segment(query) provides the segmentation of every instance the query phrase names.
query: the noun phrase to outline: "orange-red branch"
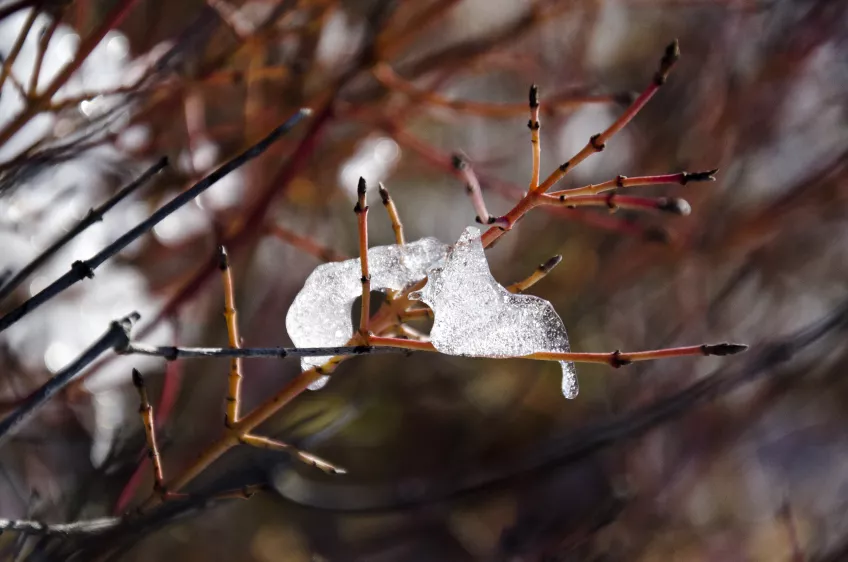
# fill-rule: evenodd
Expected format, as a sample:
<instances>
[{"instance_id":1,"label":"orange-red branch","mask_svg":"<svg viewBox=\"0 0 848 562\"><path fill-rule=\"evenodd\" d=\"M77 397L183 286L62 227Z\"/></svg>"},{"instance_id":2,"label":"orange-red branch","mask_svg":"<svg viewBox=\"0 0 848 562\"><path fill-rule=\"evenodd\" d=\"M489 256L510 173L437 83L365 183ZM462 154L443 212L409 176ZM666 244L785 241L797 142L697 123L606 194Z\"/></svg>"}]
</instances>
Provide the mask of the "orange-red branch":
<instances>
[{"instance_id":1,"label":"orange-red branch","mask_svg":"<svg viewBox=\"0 0 848 562\"><path fill-rule=\"evenodd\" d=\"M700 182L715 181L715 175L719 169L714 169L709 171L692 173L682 172L671 174L631 177L620 175L613 179L602 183L548 193L554 197L571 197L581 195L593 195L614 189L638 186L673 184L685 185L691 182Z\"/></svg>"},{"instance_id":2,"label":"orange-red branch","mask_svg":"<svg viewBox=\"0 0 848 562\"><path fill-rule=\"evenodd\" d=\"M531 179L528 191L533 191L538 187L540 179L541 156L540 133L539 108L540 108L538 87L534 84L530 87L529 97L530 119L528 122L528 126L531 132L532 160L532 172Z\"/></svg>"},{"instance_id":3,"label":"orange-red branch","mask_svg":"<svg viewBox=\"0 0 848 562\"><path fill-rule=\"evenodd\" d=\"M367 219L368 207L366 203L366 197L367 185L365 179L360 177L357 191L358 199L354 210L358 219L359 248L361 268L361 279L362 289L360 322L359 333L367 340L369 331L370 309L370 276L367 253L368 249L368 238Z\"/></svg>"},{"instance_id":4,"label":"orange-red branch","mask_svg":"<svg viewBox=\"0 0 848 562\"><path fill-rule=\"evenodd\" d=\"M237 320L237 313L235 303L235 291L228 256L224 246L219 246L219 268L221 272L225 304L224 311L230 349L240 349L240 339ZM242 379L240 358L233 357L231 361L228 385L228 394L226 398L226 406L225 423L227 427L231 427L238 421L239 413L240 392Z\"/></svg>"},{"instance_id":5,"label":"orange-red branch","mask_svg":"<svg viewBox=\"0 0 848 562\"><path fill-rule=\"evenodd\" d=\"M143 378L138 370L132 369L132 381L139 395L140 403L139 412L141 417L146 439L148 450L148 454L153 468L154 476L154 491L165 494L163 468L161 463L161 459L156 440L156 434L153 408L150 402L145 383Z\"/></svg>"},{"instance_id":6,"label":"orange-red branch","mask_svg":"<svg viewBox=\"0 0 848 562\"><path fill-rule=\"evenodd\" d=\"M690 214L691 208L685 199L663 197L655 198L620 195L613 192L608 194L596 195L581 195L572 197L544 195L544 204L555 205L561 205L571 208L587 206L594 207L606 207L612 212L621 209L626 209L642 211L666 212L683 216Z\"/></svg>"},{"instance_id":7,"label":"orange-red branch","mask_svg":"<svg viewBox=\"0 0 848 562\"><path fill-rule=\"evenodd\" d=\"M268 227L268 232L277 238L292 246L325 262L343 261L349 258L331 249L321 245L309 238L295 233L277 224L273 224Z\"/></svg>"},{"instance_id":8,"label":"orange-red branch","mask_svg":"<svg viewBox=\"0 0 848 562\"><path fill-rule=\"evenodd\" d=\"M549 190L553 185L559 181L573 168L592 154L603 150L607 142L633 119L656 93L665 82L670 71L680 56L678 41L674 40L667 48L652 82L614 122L604 131L591 137L586 146L578 153L555 170L543 183L538 186L537 191L543 193Z\"/></svg>"}]
</instances>

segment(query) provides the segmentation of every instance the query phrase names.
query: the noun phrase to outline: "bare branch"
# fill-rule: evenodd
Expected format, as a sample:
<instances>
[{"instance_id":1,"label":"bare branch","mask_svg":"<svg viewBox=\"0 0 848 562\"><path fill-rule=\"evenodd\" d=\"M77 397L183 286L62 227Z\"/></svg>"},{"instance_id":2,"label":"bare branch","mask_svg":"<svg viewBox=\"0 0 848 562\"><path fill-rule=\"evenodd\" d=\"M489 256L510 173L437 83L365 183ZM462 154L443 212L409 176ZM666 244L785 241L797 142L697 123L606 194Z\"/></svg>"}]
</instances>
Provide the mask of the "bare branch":
<instances>
[{"instance_id":1,"label":"bare branch","mask_svg":"<svg viewBox=\"0 0 848 562\"><path fill-rule=\"evenodd\" d=\"M127 232L90 259L74 262L69 272L4 316L0 320L0 333L24 316L78 282L85 278L92 278L96 268L150 230L157 224L186 204L194 199L222 178L260 155L311 112L307 109L301 109L281 125L276 128L267 136L223 165L156 211L148 218Z\"/></svg>"},{"instance_id":2,"label":"bare branch","mask_svg":"<svg viewBox=\"0 0 848 562\"><path fill-rule=\"evenodd\" d=\"M79 223L64 234L25 266L6 283L0 287L0 301L12 293L17 287L46 261L78 235L97 222L102 221L104 215L116 205L146 183L168 165L168 159L164 156L135 180L118 191L114 196L97 208L91 209L88 213Z\"/></svg>"},{"instance_id":3,"label":"bare branch","mask_svg":"<svg viewBox=\"0 0 848 562\"><path fill-rule=\"evenodd\" d=\"M77 358L24 400L24 402L0 423L0 448L18 427L24 424L54 395L60 391L81 371L109 349L120 350L129 343L129 333L132 325L141 317L136 311L122 319L112 323L108 331Z\"/></svg>"}]
</instances>

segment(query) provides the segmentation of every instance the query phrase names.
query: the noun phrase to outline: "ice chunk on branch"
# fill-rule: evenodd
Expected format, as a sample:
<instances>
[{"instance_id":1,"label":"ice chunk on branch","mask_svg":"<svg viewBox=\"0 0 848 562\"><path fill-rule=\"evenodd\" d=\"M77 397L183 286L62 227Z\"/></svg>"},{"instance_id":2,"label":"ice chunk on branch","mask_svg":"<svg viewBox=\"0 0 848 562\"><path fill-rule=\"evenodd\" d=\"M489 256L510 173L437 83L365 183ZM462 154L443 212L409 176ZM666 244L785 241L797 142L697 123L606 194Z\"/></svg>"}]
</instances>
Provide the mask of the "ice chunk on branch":
<instances>
[{"instance_id":1,"label":"ice chunk on branch","mask_svg":"<svg viewBox=\"0 0 848 562\"><path fill-rule=\"evenodd\" d=\"M538 352L570 352L569 343L562 320L548 301L535 296L511 294L491 276L478 228L468 227L448 255L444 265L429 272L426 286L420 291L411 294L410 298L422 300L434 311L434 323L430 336L433 346L440 352L451 355L482 357L519 357ZM562 388L565 398L575 398L578 388L573 362L560 361L563 375Z\"/></svg>"},{"instance_id":2,"label":"ice chunk on branch","mask_svg":"<svg viewBox=\"0 0 848 562\"><path fill-rule=\"evenodd\" d=\"M286 319L286 329L294 344L299 347L328 347L345 345L355 333L351 318L352 306L362 292L360 260L355 259L320 265L311 273L289 310ZM373 247L368 250L372 290L389 291L400 291L425 278L427 271L441 263L447 254L448 246L434 238L425 238L411 243ZM331 357L303 357L301 367L305 370L325 363ZM309 387L314 390L325 385L328 377L324 377Z\"/></svg>"}]
</instances>

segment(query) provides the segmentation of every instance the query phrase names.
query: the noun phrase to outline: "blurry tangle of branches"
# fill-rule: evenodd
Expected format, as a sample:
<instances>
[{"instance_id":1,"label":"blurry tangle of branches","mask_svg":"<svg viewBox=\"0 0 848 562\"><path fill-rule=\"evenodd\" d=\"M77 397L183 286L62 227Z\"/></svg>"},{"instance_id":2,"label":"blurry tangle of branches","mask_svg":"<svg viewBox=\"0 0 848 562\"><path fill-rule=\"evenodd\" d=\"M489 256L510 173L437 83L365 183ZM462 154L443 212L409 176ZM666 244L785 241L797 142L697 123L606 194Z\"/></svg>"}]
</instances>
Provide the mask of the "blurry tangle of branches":
<instances>
[{"instance_id":1,"label":"blurry tangle of branches","mask_svg":"<svg viewBox=\"0 0 848 562\"><path fill-rule=\"evenodd\" d=\"M412 87L394 71L387 60L414 36L411 29L367 35L359 58L326 89L309 102L315 109L313 118L301 140L287 144L288 156L248 208L234 219L215 217L215 242L233 252L245 253L259 237L271 234L326 261L345 257L311 239L265 220L271 202L291 185L304 161L313 152L322 130L334 119L361 119L385 130L403 145L463 180L479 222L490 227L482 241L489 248L536 206L566 217L605 225L614 229L634 228L627 222L602 222L609 217L579 214L584 207L687 215L691 207L685 200L669 197L642 197L620 193L620 189L644 185L688 183L715 179L715 170L634 177L620 175L600 183L552 192L553 186L587 157L604 149L608 141L637 114L664 81L677 56L676 44L670 47L649 87L641 95L557 96L551 105L551 113L578 103L631 103L611 127L591 138L580 152L557 168L547 179L541 179L540 116L546 109L534 87L530 94L530 121L532 177L518 204L501 217L488 212L480 180L468 159L446 157L421 146L399 126L403 111L382 120L358 109L338 94L366 70L387 90L407 96L414 104L491 117L511 115L528 110L524 104L505 105L458 101ZM227 356L231 363L227 401L227 427L224 435L193 465L166 479L157 450L155 428L160 425L140 373L133 378L139 393L146 436L155 476L155 490L143 508L150 511L161 503L191 499L181 491L225 451L239 444L281 451L331 472L342 472L342 468L285 443L253 434L253 429L295 398L306 386L329 374L350 356L388 351L434 351L413 322L433 314L407 297L417 286L392 295L375 316L369 316L367 207L364 182L356 199L363 287L359 330L343 349L240 348L233 283L224 249L206 257L203 266L186 276L182 286L138 336L148 333L151 326L173 317L220 268L225 292L229 349L145 345L133 339L115 347L126 355L151 355L175 359L196 356ZM195 128L192 116L197 100L192 94L190 80L184 88L165 78L171 73L181 71L180 57L190 45L177 44L131 86L118 86L105 93L139 100L136 121L153 115L155 109L168 104L185 104L189 144L195 148L186 168L199 162L204 142L219 131ZM248 357L295 357L308 354L334 356L328 363L305 372L257 408L243 416L240 412L241 359ZM742 349L730 343L638 352L548 354L535 358L545 360L591 361L616 367L642 360L689 355L725 354ZM226 10L226 3L214 3L219 16L230 25L240 44L221 57L230 61L253 50L261 34L277 34L280 22L290 24L291 16L282 8L261 24L242 21L238 12ZM37 114L65 111L92 99L80 97L61 104L50 100L57 79L40 91L24 87L12 72L5 72L8 84L27 94L24 112L0 133L0 138L9 139ZM253 58L247 73L208 67L193 71L192 80L199 85L242 80L252 89L262 82L290 75L290 69L256 66ZM84 42L72 64L79 65L107 32L123 20L135 2L122 2ZM7 162L3 172L21 174L34 158L67 158L68 148L46 147L43 142ZM540 2L509 31L517 37L557 11L552 3ZM400 210L383 185L379 191L388 212L398 245L405 243ZM523 292L547 274L559 262L555 256L523 280L510 286L511 292ZM412 66L411 76L436 66L444 53L436 53ZM418 21L422 29L434 21L440 9L435 8ZM220 497L247 496L255 489L222 492ZM81 280L89 271L77 265L71 272ZM266 112L252 99L245 112ZM189 177L206 171L203 165L184 173ZM377 11L374 15L376 32L384 15ZM253 129L246 138L253 140L259 131ZM122 381L128 380L130 371L124 368ZM73 67L58 74L72 76Z\"/></svg>"}]
</instances>

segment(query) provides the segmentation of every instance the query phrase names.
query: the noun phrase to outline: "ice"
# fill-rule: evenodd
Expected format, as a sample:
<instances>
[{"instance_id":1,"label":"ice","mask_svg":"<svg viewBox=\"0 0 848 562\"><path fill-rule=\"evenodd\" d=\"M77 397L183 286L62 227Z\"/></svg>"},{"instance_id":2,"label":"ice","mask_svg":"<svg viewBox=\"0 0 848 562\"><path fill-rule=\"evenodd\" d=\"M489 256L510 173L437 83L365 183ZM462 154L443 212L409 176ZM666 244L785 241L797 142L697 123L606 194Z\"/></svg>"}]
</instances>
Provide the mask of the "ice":
<instances>
[{"instance_id":1,"label":"ice","mask_svg":"<svg viewBox=\"0 0 848 562\"><path fill-rule=\"evenodd\" d=\"M519 357L538 352L570 352L569 343L562 320L548 301L535 296L511 294L491 276L477 227L468 227L448 255L442 268L436 268L429 272L426 287L409 296L427 303L434 312L434 323L430 336L431 342L439 352L451 355L482 357ZM573 363L560 361L563 375L562 391L565 398L574 398L579 391Z\"/></svg>"},{"instance_id":2,"label":"ice","mask_svg":"<svg viewBox=\"0 0 848 562\"><path fill-rule=\"evenodd\" d=\"M360 260L356 259L324 264L317 267L310 275L287 313L286 328L294 344L299 347L328 347L345 345L354 333L351 317L353 303L362 294ZM371 276L371 289L381 291L400 291L425 278L427 271L443 262L449 247L435 238L425 238L408 244L373 247L368 250L369 269ZM327 356L302 358L301 365L304 370L321 365L331 358ZM322 377L309 387L315 391L326 384L328 377Z\"/></svg>"}]
</instances>

